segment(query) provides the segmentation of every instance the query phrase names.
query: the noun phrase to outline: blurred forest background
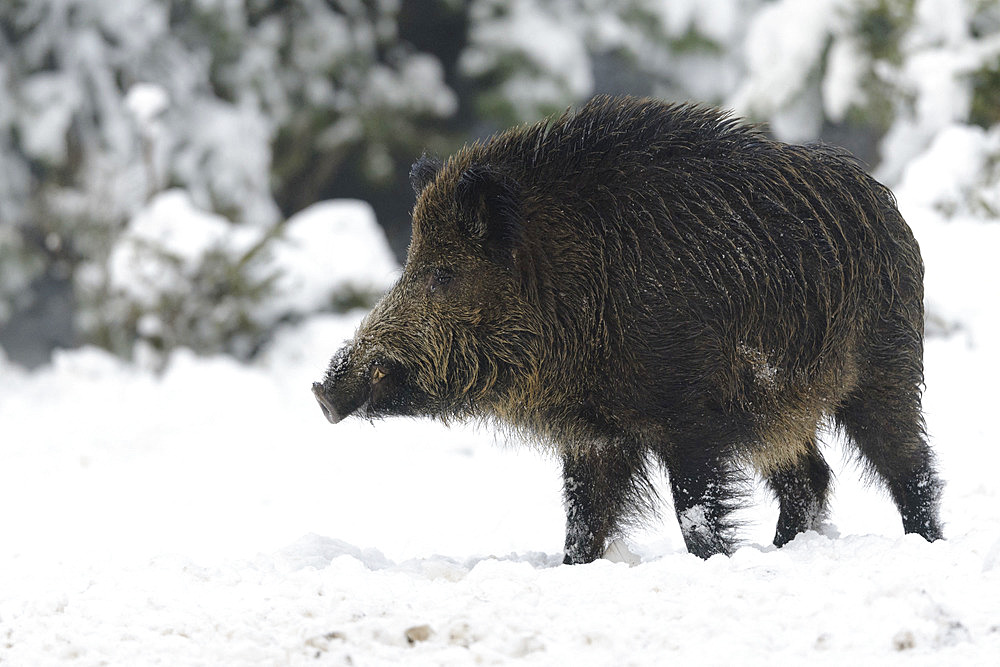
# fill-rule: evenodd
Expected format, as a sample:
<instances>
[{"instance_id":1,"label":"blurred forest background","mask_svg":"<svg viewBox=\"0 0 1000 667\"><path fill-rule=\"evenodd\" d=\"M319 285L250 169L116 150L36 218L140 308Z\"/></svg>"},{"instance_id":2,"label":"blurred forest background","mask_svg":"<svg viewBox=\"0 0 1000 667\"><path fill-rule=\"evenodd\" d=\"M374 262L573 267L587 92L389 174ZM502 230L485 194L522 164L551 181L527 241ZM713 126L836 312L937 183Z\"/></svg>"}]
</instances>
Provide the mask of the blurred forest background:
<instances>
[{"instance_id":1,"label":"blurred forest background","mask_svg":"<svg viewBox=\"0 0 1000 667\"><path fill-rule=\"evenodd\" d=\"M946 218L958 215L996 225L1000 211L1000 0L509 0L2 0L0 12L0 343L9 359L30 367L46 362L53 348L95 344L129 358L139 343L161 355L178 346L251 358L280 324L321 311L367 304L377 289L345 283L304 305L276 288L297 259L286 247L294 215L318 201L351 197L368 202L400 263L409 241L409 164L424 151L445 156L472 139L576 105L597 93L625 93L722 105L767 126L785 141L823 140L849 147L890 187L899 184L912 162L930 154L960 156L941 162L926 201Z\"/></svg>"}]
</instances>

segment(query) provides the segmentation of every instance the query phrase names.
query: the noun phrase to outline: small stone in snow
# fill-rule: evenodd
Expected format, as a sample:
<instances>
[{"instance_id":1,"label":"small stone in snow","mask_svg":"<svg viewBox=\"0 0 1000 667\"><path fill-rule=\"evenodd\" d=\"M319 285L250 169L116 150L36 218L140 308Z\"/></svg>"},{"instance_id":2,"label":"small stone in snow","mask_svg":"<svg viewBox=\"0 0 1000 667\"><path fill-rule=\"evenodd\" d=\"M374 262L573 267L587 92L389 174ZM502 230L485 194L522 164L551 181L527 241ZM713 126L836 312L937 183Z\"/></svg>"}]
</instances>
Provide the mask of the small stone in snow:
<instances>
[{"instance_id":1,"label":"small stone in snow","mask_svg":"<svg viewBox=\"0 0 1000 667\"><path fill-rule=\"evenodd\" d=\"M414 626L406 630L405 633L406 638L409 644L414 644L418 642L427 641L433 632L430 627L431 626L425 624L425 625Z\"/></svg>"},{"instance_id":2,"label":"small stone in snow","mask_svg":"<svg viewBox=\"0 0 1000 667\"><path fill-rule=\"evenodd\" d=\"M902 630L894 635L892 642L893 648L898 651L902 651L914 648L916 643L912 632L908 630Z\"/></svg>"}]
</instances>

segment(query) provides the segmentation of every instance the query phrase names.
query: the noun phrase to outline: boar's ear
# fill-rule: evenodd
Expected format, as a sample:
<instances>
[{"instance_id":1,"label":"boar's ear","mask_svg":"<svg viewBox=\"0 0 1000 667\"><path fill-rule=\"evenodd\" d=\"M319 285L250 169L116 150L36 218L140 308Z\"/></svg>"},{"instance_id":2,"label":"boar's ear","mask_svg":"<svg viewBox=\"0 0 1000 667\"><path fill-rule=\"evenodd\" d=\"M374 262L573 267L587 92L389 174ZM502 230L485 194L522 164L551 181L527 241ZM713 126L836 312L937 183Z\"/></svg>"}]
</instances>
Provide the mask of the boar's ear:
<instances>
[{"instance_id":1,"label":"boar's ear","mask_svg":"<svg viewBox=\"0 0 1000 667\"><path fill-rule=\"evenodd\" d=\"M419 196L423 190L437 175L442 167L442 163L440 159L423 153L421 157L413 164L409 173L409 180L415 194Z\"/></svg>"},{"instance_id":2,"label":"boar's ear","mask_svg":"<svg viewBox=\"0 0 1000 667\"><path fill-rule=\"evenodd\" d=\"M490 166L472 165L460 176L456 188L456 199L459 210L459 222L470 237L482 241L490 254L499 259L510 260L521 231L521 219L517 183Z\"/></svg>"}]
</instances>

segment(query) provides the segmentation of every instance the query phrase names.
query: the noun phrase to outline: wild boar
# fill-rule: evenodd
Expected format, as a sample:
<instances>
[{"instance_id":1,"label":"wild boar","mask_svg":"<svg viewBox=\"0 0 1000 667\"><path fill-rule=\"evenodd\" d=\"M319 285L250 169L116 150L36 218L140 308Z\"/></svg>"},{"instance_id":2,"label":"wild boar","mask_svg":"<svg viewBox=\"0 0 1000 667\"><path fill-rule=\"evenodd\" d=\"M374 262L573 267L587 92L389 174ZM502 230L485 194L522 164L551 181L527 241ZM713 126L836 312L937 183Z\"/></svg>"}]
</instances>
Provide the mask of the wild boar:
<instances>
[{"instance_id":1,"label":"wild boar","mask_svg":"<svg viewBox=\"0 0 1000 667\"><path fill-rule=\"evenodd\" d=\"M840 427L872 478L885 484L902 517L903 529L934 541L943 535L938 517L939 485L921 414L924 269L917 244L888 189L874 180L847 152L827 145L787 145L717 109L622 97L598 97L579 109L469 145L444 162L424 156L414 165L410 178L417 194L407 259L400 279L363 321L354 339L338 352L313 392L331 423L353 414L368 418L401 415L483 420L557 451L563 462L566 520L565 563L583 563L596 559L655 500L649 472L655 463L665 467L687 550L704 558L734 549L733 509L740 503L744 471L751 468L764 478L781 505L774 543L781 546L825 517L831 472L818 447L817 428L828 422Z\"/></svg>"}]
</instances>

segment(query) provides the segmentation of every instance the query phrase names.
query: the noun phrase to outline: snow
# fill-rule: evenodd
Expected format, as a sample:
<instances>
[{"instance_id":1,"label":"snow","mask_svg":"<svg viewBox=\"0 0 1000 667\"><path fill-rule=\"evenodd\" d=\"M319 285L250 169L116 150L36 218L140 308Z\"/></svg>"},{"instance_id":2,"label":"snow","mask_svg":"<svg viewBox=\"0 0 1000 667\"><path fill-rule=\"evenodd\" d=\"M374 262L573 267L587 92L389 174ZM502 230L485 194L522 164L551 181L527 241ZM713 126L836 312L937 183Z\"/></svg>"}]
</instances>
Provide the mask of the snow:
<instances>
[{"instance_id":1,"label":"snow","mask_svg":"<svg viewBox=\"0 0 1000 667\"><path fill-rule=\"evenodd\" d=\"M330 309L338 294L372 298L388 288L399 274L399 268L369 203L349 200L319 202L288 218L271 239L270 232L247 225L235 225L222 216L199 209L186 190L174 189L157 194L132 218L111 249L107 264L108 288L129 309L140 309L139 332L151 338L163 334L165 316L177 320L188 315L203 325L226 322L228 308L243 308L263 329L275 326L279 322ZM256 284L270 283L269 293L254 303L223 303L215 296L207 296L199 303L200 290L205 290L203 271L209 262L222 263L232 271L244 271L248 280ZM169 297L181 305L163 311L159 300ZM105 301L105 310L114 306Z\"/></svg>"},{"instance_id":2,"label":"snow","mask_svg":"<svg viewBox=\"0 0 1000 667\"><path fill-rule=\"evenodd\" d=\"M513 105L520 117L528 118L537 114L536 109L555 106L565 99L581 99L593 91L593 76L581 26L586 18L565 4L546 6L525 0L518 0L507 4L500 13L493 2L480 2L473 5L469 47L459 60L462 71L471 76L480 76L492 69L504 66L504 59L519 58L527 60L530 66L502 85L502 97Z\"/></svg>"},{"instance_id":3,"label":"snow","mask_svg":"<svg viewBox=\"0 0 1000 667\"><path fill-rule=\"evenodd\" d=\"M988 132L979 127L955 123L947 126L938 132L925 151L905 167L898 191L906 193L907 199L918 208L930 208L948 217L977 217L983 220L986 210L1000 211L1000 191L997 187L996 179L1000 172L994 165L993 155L1000 154L1000 127Z\"/></svg>"},{"instance_id":4,"label":"snow","mask_svg":"<svg viewBox=\"0 0 1000 667\"><path fill-rule=\"evenodd\" d=\"M993 30L970 40L971 17L976 10L974 3L943 0L923 0L916 5L916 18L911 31L903 41L904 63L897 73L887 72L885 78L901 90L905 91L910 101L905 112L898 115L880 143L881 162L876 173L883 181L896 182L908 164L927 148L943 130L968 118L971 101L970 75L978 69L995 62L1000 53L1000 35Z\"/></svg>"},{"instance_id":5,"label":"snow","mask_svg":"<svg viewBox=\"0 0 1000 667\"><path fill-rule=\"evenodd\" d=\"M953 125L942 130L928 148L906 167L900 184L895 190L902 213L918 238L925 263L925 293L928 312L948 329L960 329L960 336L982 353L996 354L996 346L991 344L1000 334L1000 283L995 264L995 249L1000 247L1000 226L988 212L1000 210L1000 193L996 186L996 167L991 175L989 152L1000 150L1000 127L987 132L977 127Z\"/></svg>"},{"instance_id":6,"label":"snow","mask_svg":"<svg viewBox=\"0 0 1000 667\"><path fill-rule=\"evenodd\" d=\"M399 273L399 268L370 205L363 201L339 200L313 204L288 219L284 226L280 240L273 252L273 266L281 267L282 273L277 288L281 294L281 308L297 313L308 313L321 310L329 304L332 295L349 287L359 291L379 293L390 287Z\"/></svg>"},{"instance_id":7,"label":"snow","mask_svg":"<svg viewBox=\"0 0 1000 667\"><path fill-rule=\"evenodd\" d=\"M802 141L817 136L822 113L802 113L801 109L786 109L808 92L807 83L814 73L820 55L826 47L831 33L840 24L841 0L822 0L806 3L795 0L781 0L765 6L755 13L744 43L748 75L730 103L741 114L759 117L777 115L771 118L771 127L779 138L788 141Z\"/></svg>"},{"instance_id":8,"label":"snow","mask_svg":"<svg viewBox=\"0 0 1000 667\"><path fill-rule=\"evenodd\" d=\"M445 77L443 68L437 58L424 54L414 54L401 65L401 72L395 73L386 68L377 68L372 71L364 97L364 102L371 103L377 100L380 105L392 108L411 108L424 110L438 117L449 117L457 111L458 99L450 89L442 86ZM406 87L399 85L400 80L407 81Z\"/></svg>"},{"instance_id":9,"label":"snow","mask_svg":"<svg viewBox=\"0 0 1000 667\"><path fill-rule=\"evenodd\" d=\"M281 218L270 193L272 158L270 143L274 133L273 122L249 101L237 106L215 100L198 100L176 112L184 119L186 130L176 146L173 165L174 175L180 177L192 194L196 204L205 209L238 211L241 220L264 228Z\"/></svg>"},{"instance_id":10,"label":"snow","mask_svg":"<svg viewBox=\"0 0 1000 667\"><path fill-rule=\"evenodd\" d=\"M65 136L72 120L71 109L83 94L79 86L68 76L53 73L35 76L24 85L23 93L26 104L31 111L30 121L26 119L18 125L25 153L36 159L57 163L64 159L67 151Z\"/></svg>"},{"instance_id":11,"label":"snow","mask_svg":"<svg viewBox=\"0 0 1000 667\"><path fill-rule=\"evenodd\" d=\"M235 259L250 249L256 239L252 229L232 225L224 217L198 209L185 190L173 189L158 194L132 219L113 247L108 262L108 274L110 286L127 294L137 302L146 305L153 305L161 294L168 293L192 280L202 264L205 255L211 252L221 252Z\"/></svg>"},{"instance_id":12,"label":"snow","mask_svg":"<svg viewBox=\"0 0 1000 667\"><path fill-rule=\"evenodd\" d=\"M966 1L955 2L954 0L918 0L915 4L914 11L915 41L924 44L946 44L960 46L968 39L968 15L973 8L973 3Z\"/></svg>"},{"instance_id":13,"label":"snow","mask_svg":"<svg viewBox=\"0 0 1000 667\"><path fill-rule=\"evenodd\" d=\"M147 126L152 123L154 119L165 111L169 105L169 95L164 88L155 84L141 83L132 86L124 98L124 105L141 126Z\"/></svg>"},{"instance_id":14,"label":"snow","mask_svg":"<svg viewBox=\"0 0 1000 667\"><path fill-rule=\"evenodd\" d=\"M865 59L861 45L852 36L846 36L831 44L827 62L827 68L822 81L822 92L825 113L833 122L842 122L853 105L862 105L866 98L860 84L864 73Z\"/></svg>"},{"instance_id":15,"label":"snow","mask_svg":"<svg viewBox=\"0 0 1000 667\"><path fill-rule=\"evenodd\" d=\"M316 315L286 329L252 365L178 350L160 374L92 348L61 352L50 366L28 373L0 359L0 507L4 507L4 549L0 550L0 663L16 665L366 664L662 664L666 661L756 664L995 664L1000 651L1000 490L996 481L995 379L1000 373L998 286L992 255L1000 244L1000 225L946 218L924 195L919 169L899 192L901 207L914 226L926 258L928 307L959 327L952 335L927 340L925 409L946 487L942 506L948 540L931 544L901 533L899 516L884 494L861 484L858 469L833 435L825 438L827 455L837 474L832 512L822 534L807 532L779 551L770 545L778 509L759 486L741 516L743 545L733 556L700 560L686 553L669 503L663 502L662 519L610 546L606 559L586 566L561 566L564 520L557 460L482 429L399 419L374 424L350 419L332 428L323 418L308 389L364 314ZM305 309L321 289L351 273L368 285L385 287L395 268L365 204L350 201L319 204L287 222L283 264L302 265L286 295ZM227 240L220 220L206 218L176 192L155 203L192 231L175 245L181 256ZM129 234L160 234L165 229L147 220Z\"/></svg>"},{"instance_id":16,"label":"snow","mask_svg":"<svg viewBox=\"0 0 1000 667\"><path fill-rule=\"evenodd\" d=\"M976 61L969 54L945 49L931 48L916 53L909 58L903 70L903 76L915 99L912 117L905 116L896 121L882 142L881 153L884 159L880 172L894 177L899 167L915 157L914 150L926 146L940 129L967 117L970 103L970 92L966 77L956 74L971 71Z\"/></svg>"}]
</instances>

